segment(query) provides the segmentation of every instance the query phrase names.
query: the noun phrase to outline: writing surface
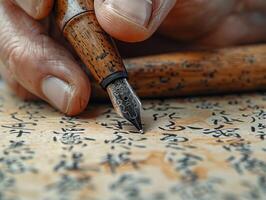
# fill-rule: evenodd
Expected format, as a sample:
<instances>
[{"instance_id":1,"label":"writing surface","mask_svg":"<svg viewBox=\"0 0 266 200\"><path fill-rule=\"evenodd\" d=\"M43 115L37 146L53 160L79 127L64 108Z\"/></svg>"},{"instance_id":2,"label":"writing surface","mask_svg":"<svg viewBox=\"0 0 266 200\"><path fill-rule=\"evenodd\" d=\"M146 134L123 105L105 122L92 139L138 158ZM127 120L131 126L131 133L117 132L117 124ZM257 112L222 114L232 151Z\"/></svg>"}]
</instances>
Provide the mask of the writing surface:
<instances>
[{"instance_id":1,"label":"writing surface","mask_svg":"<svg viewBox=\"0 0 266 200\"><path fill-rule=\"evenodd\" d=\"M1 83L0 92L0 199L6 200L57 199L61 200L98 199L120 200L129 199L149 199L153 200L178 199L265 199L266 193L266 107L266 93L258 93L213 97L201 97L177 99L143 101L143 118L145 130L145 134L140 134L127 122L116 114L111 105L92 103L84 113L77 117L67 117L42 102L23 102L8 92L6 88Z\"/></svg>"}]
</instances>

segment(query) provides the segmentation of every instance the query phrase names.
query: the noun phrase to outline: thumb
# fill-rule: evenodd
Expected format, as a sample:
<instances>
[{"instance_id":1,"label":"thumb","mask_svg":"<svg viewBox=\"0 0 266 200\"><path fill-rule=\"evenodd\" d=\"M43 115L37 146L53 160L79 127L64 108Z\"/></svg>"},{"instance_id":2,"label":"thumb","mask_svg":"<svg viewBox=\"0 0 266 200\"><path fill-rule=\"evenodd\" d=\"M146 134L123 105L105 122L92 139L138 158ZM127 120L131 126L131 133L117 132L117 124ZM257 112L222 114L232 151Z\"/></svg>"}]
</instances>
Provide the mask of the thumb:
<instances>
[{"instance_id":1,"label":"thumb","mask_svg":"<svg viewBox=\"0 0 266 200\"><path fill-rule=\"evenodd\" d=\"M119 40L130 42L135 42L142 41L146 39L152 35L162 22L167 15L171 9L175 4L176 0L95 0L95 10L97 18L102 28L112 36Z\"/></svg>"},{"instance_id":2,"label":"thumb","mask_svg":"<svg viewBox=\"0 0 266 200\"><path fill-rule=\"evenodd\" d=\"M0 3L0 11L1 15L0 26L0 58L4 63L7 68L1 71L8 72L6 74L9 85L15 85L14 81L20 86L32 94L48 102L62 112L66 113L68 115L76 115L86 108L90 95L90 84L86 75L78 65L70 53L64 48L49 37L44 34L43 27L20 9L9 2L8 0ZM12 79L14 83L10 83Z\"/></svg>"}]
</instances>

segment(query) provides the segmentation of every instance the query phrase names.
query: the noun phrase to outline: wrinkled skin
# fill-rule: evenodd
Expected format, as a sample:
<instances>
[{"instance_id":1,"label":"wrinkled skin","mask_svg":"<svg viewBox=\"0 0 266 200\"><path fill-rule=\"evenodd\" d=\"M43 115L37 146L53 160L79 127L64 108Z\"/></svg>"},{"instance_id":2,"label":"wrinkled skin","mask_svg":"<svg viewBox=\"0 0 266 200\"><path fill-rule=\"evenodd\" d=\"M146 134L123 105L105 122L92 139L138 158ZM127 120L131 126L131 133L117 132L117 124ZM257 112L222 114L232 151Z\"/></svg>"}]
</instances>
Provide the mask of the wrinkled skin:
<instances>
[{"instance_id":1,"label":"wrinkled skin","mask_svg":"<svg viewBox=\"0 0 266 200\"><path fill-rule=\"evenodd\" d=\"M61 43L54 25L49 24L47 20L50 16L50 12L53 5L53 0L38 0L42 3L38 7L34 6L37 0L19 0L15 2L10 0L0 0L0 58L3 63L0 68L0 72L6 83L16 95L26 100L43 99L62 112L71 115L75 115L83 111L87 105L90 95L90 84L88 78L82 70L65 45ZM148 38L156 31L176 41L176 45L185 42L191 46L210 47L220 47L266 41L266 0L260 0L153 0L153 6L148 2L151 0L133 0L140 5L134 4L132 0L95 0L95 8L97 19L106 32L117 39L126 42L140 42ZM134 9L141 13L137 18L132 19L128 16L136 13ZM123 43L123 49L127 49L130 45ZM119 11L115 10L118 4Z\"/></svg>"}]
</instances>

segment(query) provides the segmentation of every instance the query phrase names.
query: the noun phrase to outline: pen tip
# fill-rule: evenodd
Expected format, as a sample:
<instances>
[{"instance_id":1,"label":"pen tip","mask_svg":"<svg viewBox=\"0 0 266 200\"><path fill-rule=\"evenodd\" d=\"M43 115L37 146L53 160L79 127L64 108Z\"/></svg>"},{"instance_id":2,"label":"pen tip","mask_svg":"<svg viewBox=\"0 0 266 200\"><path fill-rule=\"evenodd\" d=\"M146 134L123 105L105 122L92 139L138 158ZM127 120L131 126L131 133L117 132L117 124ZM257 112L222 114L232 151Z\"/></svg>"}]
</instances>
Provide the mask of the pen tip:
<instances>
[{"instance_id":1,"label":"pen tip","mask_svg":"<svg viewBox=\"0 0 266 200\"><path fill-rule=\"evenodd\" d=\"M138 119L132 120L128 120L137 128L135 129L139 130L139 131L142 135L144 133L141 121L140 116L140 115L136 118Z\"/></svg>"},{"instance_id":2,"label":"pen tip","mask_svg":"<svg viewBox=\"0 0 266 200\"><path fill-rule=\"evenodd\" d=\"M141 103L129 84L126 79L119 79L108 85L107 90L108 93L112 102L117 113L128 121L132 123L141 134L143 134L144 133L141 121Z\"/></svg>"}]
</instances>

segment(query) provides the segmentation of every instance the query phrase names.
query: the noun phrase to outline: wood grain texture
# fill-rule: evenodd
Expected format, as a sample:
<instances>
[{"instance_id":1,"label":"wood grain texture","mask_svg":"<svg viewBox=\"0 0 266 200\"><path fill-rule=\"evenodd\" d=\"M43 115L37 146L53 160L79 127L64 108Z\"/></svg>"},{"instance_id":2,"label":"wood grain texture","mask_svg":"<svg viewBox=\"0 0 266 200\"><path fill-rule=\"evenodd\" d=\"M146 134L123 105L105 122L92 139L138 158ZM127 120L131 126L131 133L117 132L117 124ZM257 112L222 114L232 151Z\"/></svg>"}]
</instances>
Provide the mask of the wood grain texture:
<instances>
[{"instance_id":1,"label":"wood grain texture","mask_svg":"<svg viewBox=\"0 0 266 200\"><path fill-rule=\"evenodd\" d=\"M88 1L88 3L91 2L91 4L86 5L86 2L83 0L57 0L56 3L55 16L56 14L56 21L62 31L64 27L73 17L74 17L89 10L93 11L93 3L92 1Z\"/></svg>"},{"instance_id":2,"label":"wood grain texture","mask_svg":"<svg viewBox=\"0 0 266 200\"><path fill-rule=\"evenodd\" d=\"M206 51L182 52L129 59L125 60L125 65L129 75L129 81L132 86L140 97L145 98L171 97L192 95L211 94L227 93L248 91L257 90L266 90L266 45L257 45L255 46L248 46ZM93 94L98 98L104 98L104 94L98 86L94 84Z\"/></svg>"},{"instance_id":3,"label":"wood grain texture","mask_svg":"<svg viewBox=\"0 0 266 200\"><path fill-rule=\"evenodd\" d=\"M78 0L74 1L66 0L61 0L57 2L56 10L57 16L56 15L57 23L63 30L63 34L70 43L72 45L83 62L90 71L97 82L100 83L108 76L117 72L125 72L124 65L120 56L113 42L111 37L103 31L98 22L95 15L93 5L93 0L86 1Z\"/></svg>"}]
</instances>

